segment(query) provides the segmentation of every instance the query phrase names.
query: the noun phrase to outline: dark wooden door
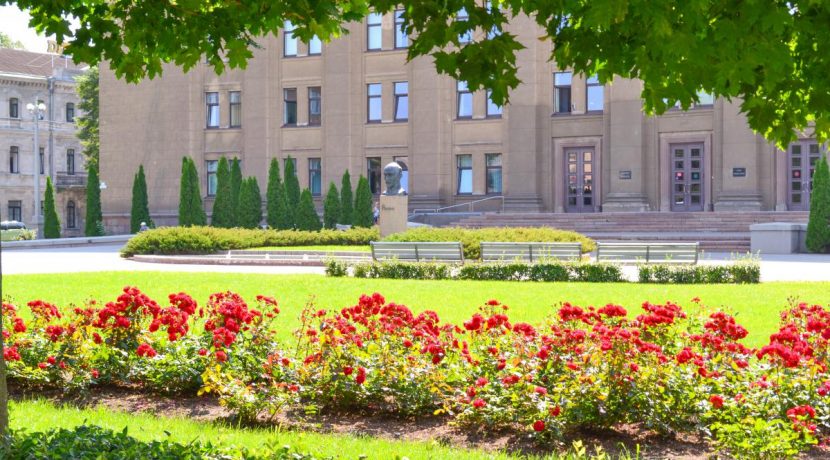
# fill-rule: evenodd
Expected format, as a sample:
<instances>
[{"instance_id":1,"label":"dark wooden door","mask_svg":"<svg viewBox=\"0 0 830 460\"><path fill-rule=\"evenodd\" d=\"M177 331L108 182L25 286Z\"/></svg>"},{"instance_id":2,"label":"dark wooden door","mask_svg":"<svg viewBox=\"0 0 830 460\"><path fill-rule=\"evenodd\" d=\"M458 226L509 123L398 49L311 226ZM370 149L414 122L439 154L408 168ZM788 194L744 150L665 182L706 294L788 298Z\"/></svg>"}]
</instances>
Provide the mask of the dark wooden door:
<instances>
[{"instance_id":1,"label":"dark wooden door","mask_svg":"<svg viewBox=\"0 0 830 460\"><path fill-rule=\"evenodd\" d=\"M704 157L703 144L675 144L670 146L671 154L670 158L671 164L671 191L671 211L687 212L704 210Z\"/></svg>"}]
</instances>

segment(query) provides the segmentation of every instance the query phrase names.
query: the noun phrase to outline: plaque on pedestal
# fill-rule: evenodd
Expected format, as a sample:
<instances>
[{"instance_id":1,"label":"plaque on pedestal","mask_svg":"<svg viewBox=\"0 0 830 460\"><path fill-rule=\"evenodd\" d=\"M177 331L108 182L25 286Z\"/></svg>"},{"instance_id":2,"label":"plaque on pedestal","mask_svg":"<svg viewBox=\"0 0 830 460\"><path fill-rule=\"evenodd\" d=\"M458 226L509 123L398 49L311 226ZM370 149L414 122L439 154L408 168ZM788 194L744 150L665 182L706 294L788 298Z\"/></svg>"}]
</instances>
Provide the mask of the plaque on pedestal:
<instances>
[{"instance_id":1,"label":"plaque on pedestal","mask_svg":"<svg viewBox=\"0 0 830 460\"><path fill-rule=\"evenodd\" d=\"M402 232L407 230L408 212L408 196L404 195L397 195L393 196L387 195L381 195L380 200L380 212L379 221L381 238L385 237L390 234Z\"/></svg>"}]
</instances>

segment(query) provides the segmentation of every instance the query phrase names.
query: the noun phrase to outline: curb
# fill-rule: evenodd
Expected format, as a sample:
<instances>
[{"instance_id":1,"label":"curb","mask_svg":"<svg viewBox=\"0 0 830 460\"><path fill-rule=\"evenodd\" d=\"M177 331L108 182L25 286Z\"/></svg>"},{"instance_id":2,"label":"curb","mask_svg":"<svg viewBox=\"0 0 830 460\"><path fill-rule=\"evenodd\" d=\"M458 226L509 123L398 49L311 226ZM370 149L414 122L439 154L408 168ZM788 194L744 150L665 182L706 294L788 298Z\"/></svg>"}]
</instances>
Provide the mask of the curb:
<instances>
[{"instance_id":1,"label":"curb","mask_svg":"<svg viewBox=\"0 0 830 460\"><path fill-rule=\"evenodd\" d=\"M138 262L149 263L182 264L205 265L237 265L260 266L292 266L325 267L325 262L321 260L255 259L211 258L183 256L136 255L128 259Z\"/></svg>"},{"instance_id":2,"label":"curb","mask_svg":"<svg viewBox=\"0 0 830 460\"><path fill-rule=\"evenodd\" d=\"M4 241L0 246L5 250L39 248L54 248L77 247L92 245L119 243L125 243L135 235L111 235L113 236L91 237L81 237L16 241Z\"/></svg>"}]
</instances>

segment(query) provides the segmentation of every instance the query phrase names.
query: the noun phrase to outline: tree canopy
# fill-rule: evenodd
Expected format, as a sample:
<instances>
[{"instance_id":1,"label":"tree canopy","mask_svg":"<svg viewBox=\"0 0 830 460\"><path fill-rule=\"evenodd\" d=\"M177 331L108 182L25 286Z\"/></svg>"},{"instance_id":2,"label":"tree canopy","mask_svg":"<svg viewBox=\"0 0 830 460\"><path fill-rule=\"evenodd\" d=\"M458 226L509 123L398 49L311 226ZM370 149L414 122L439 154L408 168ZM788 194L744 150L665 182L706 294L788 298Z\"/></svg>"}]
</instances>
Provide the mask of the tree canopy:
<instances>
[{"instance_id":1,"label":"tree canopy","mask_svg":"<svg viewBox=\"0 0 830 460\"><path fill-rule=\"evenodd\" d=\"M22 49L26 49L25 48L22 42L13 39L8 35L1 31L0 32L0 48Z\"/></svg>"},{"instance_id":2,"label":"tree canopy","mask_svg":"<svg viewBox=\"0 0 830 460\"><path fill-rule=\"evenodd\" d=\"M642 79L644 108L650 113L659 113L678 102L685 108L697 101L698 90L729 99L738 98L752 128L782 145L796 137L795 131L814 124L817 137L825 140L830 128L830 54L824 50L830 39L830 2L807 0L761 0L746 2L731 0L493 0L486 2L471 0L351 0L226 2L221 0L135 2L0 0L0 5L13 3L31 11L31 25L41 33L54 34L59 43L69 42L66 53L91 65L107 60L117 76L133 82L161 74L163 63L172 62L186 70L205 60L217 71L246 66L259 37L280 32L287 20L295 26L294 35L307 42L315 35L326 41L346 34L348 23L361 21L371 10L386 13L402 6L404 28L411 38L408 58L431 55L438 71L468 82L470 89L490 88L495 103L507 102L509 90L518 86L516 53L525 46L506 25L513 16L526 15L541 26L540 38L551 41L556 66L589 75L597 74L600 82L609 82L614 76ZM464 44L458 39L467 32L474 32L476 39ZM76 17L80 27L71 31L68 17Z\"/></svg>"}]
</instances>

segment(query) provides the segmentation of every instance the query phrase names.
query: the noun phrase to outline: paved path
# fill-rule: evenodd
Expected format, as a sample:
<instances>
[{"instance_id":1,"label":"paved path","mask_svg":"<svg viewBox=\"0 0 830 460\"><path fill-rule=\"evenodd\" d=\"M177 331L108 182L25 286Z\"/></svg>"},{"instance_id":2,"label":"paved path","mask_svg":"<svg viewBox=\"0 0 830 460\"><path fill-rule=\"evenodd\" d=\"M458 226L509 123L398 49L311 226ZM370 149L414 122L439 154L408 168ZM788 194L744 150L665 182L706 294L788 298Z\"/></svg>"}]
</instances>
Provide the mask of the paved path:
<instances>
[{"instance_id":1,"label":"paved path","mask_svg":"<svg viewBox=\"0 0 830 460\"><path fill-rule=\"evenodd\" d=\"M204 265L141 263L123 259L117 254L122 245L103 245L87 247L3 250L2 257L3 274L52 273L106 271L140 271L258 273L279 274L324 274L323 267L290 266L286 267L272 266ZM796 254L798 255L768 255L761 258L762 281L830 281L830 255ZM706 264L724 263L732 258L731 254L713 253L705 253L701 262ZM626 272L634 270L634 267L627 267Z\"/></svg>"}]
</instances>

